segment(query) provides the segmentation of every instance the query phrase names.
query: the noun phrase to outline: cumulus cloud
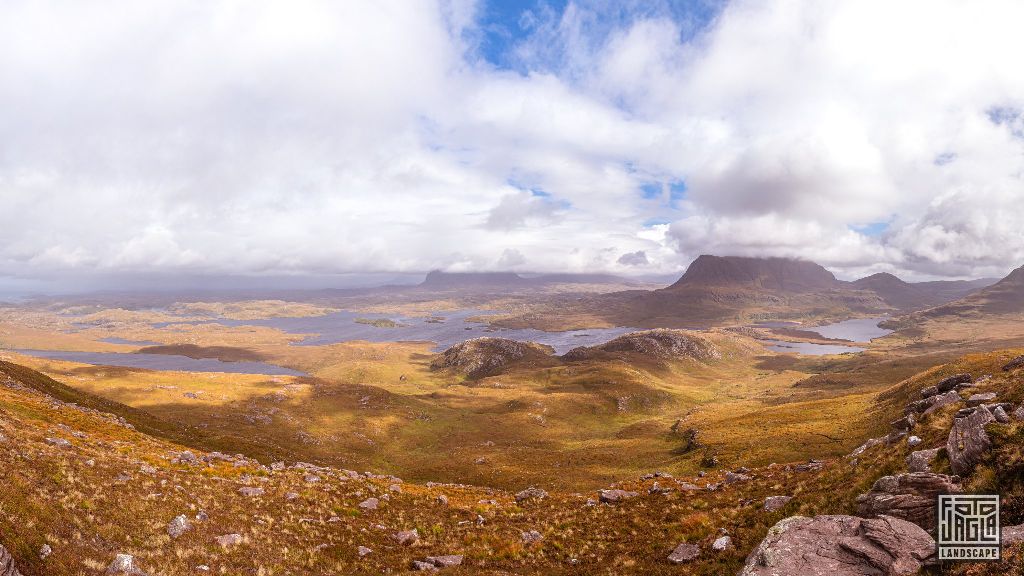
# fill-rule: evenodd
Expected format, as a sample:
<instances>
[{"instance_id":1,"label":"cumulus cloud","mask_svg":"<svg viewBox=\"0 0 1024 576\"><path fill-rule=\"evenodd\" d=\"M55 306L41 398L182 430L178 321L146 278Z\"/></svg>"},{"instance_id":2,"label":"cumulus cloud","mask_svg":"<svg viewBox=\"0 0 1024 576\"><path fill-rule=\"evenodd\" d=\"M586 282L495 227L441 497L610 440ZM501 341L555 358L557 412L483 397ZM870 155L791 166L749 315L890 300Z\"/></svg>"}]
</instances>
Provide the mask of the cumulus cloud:
<instances>
[{"instance_id":1,"label":"cumulus cloud","mask_svg":"<svg viewBox=\"0 0 1024 576\"><path fill-rule=\"evenodd\" d=\"M1024 261L1024 213L1017 209L1024 186L1024 76L1018 73L1024 5L1011 1L736 0L704 8L717 16L694 20L665 3L570 2L562 12L540 4L518 19L526 34L509 44L509 68L497 68L479 56L481 4L468 0L238 3L216 1L67 3L12 0L0 7L0 266L21 277L63 272L279 274L520 268L541 271L677 272L700 252L813 258L845 276L883 269L915 276L999 275ZM679 198L643 193L674 182L686 183Z\"/></svg>"}]
</instances>

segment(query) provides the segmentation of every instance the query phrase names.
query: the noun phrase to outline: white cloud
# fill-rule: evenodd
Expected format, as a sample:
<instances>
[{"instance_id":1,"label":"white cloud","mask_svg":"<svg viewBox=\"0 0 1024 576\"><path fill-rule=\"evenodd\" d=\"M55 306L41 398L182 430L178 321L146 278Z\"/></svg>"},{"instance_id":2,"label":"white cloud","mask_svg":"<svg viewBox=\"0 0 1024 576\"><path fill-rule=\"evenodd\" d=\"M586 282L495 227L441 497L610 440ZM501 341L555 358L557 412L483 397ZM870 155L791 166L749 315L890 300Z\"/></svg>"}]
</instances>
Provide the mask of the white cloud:
<instances>
[{"instance_id":1,"label":"white cloud","mask_svg":"<svg viewBox=\"0 0 1024 576\"><path fill-rule=\"evenodd\" d=\"M1017 209L1024 189L1024 128L1024 77L1018 71L1024 6L1016 2L735 0L696 37L691 22L670 20L667 11L627 6L633 17L609 20L587 3L571 3L564 14L534 9L530 36L512 48L524 73L496 70L472 55L477 7L473 2L257 2L75 3L14 0L0 6L0 268L26 276L62 270L215 273L314 273L518 267L540 271L676 271L700 252L809 257L849 274L884 268L914 276L1000 274L1024 261L1024 213ZM685 181L685 201L642 197L641 184ZM881 221L889 229L874 237L854 230Z\"/></svg>"}]
</instances>

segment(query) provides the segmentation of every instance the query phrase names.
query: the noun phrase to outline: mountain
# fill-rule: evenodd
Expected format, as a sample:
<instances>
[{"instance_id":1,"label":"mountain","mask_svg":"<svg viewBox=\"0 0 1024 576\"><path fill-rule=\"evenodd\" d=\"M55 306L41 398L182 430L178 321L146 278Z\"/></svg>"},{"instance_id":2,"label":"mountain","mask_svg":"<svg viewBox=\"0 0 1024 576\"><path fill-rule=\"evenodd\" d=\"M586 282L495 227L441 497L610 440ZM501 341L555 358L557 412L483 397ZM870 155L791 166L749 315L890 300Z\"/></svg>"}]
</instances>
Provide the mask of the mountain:
<instances>
[{"instance_id":1,"label":"mountain","mask_svg":"<svg viewBox=\"0 0 1024 576\"><path fill-rule=\"evenodd\" d=\"M896 309L905 311L925 309L943 304L963 297L978 289L992 284L994 280L986 279L963 281L934 281L918 283L909 283L889 273L878 273L849 283L855 288L872 291L888 304Z\"/></svg>"},{"instance_id":2,"label":"mountain","mask_svg":"<svg viewBox=\"0 0 1024 576\"><path fill-rule=\"evenodd\" d=\"M688 268L682 277L666 290L676 290L692 287L724 287L758 289L788 292L808 292L838 288L839 283L833 274L820 265L808 261L778 258L725 257L706 255L700 255Z\"/></svg>"},{"instance_id":3,"label":"mountain","mask_svg":"<svg viewBox=\"0 0 1024 576\"><path fill-rule=\"evenodd\" d=\"M436 270L428 273L423 282L419 284L417 288L447 290L465 288L514 288L526 285L530 281L512 272L485 272L463 273L452 273Z\"/></svg>"},{"instance_id":4,"label":"mountain","mask_svg":"<svg viewBox=\"0 0 1024 576\"><path fill-rule=\"evenodd\" d=\"M1000 315L1024 313L1024 266L1021 266L993 285L981 289L955 301L923 312L924 317L935 318L954 316L961 317L967 316Z\"/></svg>"}]
</instances>

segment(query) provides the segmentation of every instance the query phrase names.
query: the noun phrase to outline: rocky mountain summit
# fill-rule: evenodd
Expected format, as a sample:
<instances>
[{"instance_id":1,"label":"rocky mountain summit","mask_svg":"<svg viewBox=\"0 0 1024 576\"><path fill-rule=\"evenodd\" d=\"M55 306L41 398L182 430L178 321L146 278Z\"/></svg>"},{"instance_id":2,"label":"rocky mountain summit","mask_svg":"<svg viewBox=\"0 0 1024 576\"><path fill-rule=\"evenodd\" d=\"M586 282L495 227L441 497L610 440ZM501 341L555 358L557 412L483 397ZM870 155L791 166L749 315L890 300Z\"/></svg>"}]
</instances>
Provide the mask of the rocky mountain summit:
<instances>
[{"instance_id":1,"label":"rocky mountain summit","mask_svg":"<svg viewBox=\"0 0 1024 576\"><path fill-rule=\"evenodd\" d=\"M448 348L431 363L431 369L436 370L451 369L473 379L494 375L515 362L526 360L546 361L553 352L550 347L530 342L524 342L501 338L482 337L465 341Z\"/></svg>"}]
</instances>

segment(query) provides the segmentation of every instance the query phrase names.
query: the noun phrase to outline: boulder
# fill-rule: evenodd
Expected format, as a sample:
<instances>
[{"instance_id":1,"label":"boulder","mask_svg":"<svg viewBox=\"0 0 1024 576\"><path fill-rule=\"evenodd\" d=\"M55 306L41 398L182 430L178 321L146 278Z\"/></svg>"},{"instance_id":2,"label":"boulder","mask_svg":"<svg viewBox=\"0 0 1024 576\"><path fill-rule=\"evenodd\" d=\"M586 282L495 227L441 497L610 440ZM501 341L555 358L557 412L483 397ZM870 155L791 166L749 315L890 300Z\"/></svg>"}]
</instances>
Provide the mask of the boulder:
<instances>
[{"instance_id":1,"label":"boulder","mask_svg":"<svg viewBox=\"0 0 1024 576\"><path fill-rule=\"evenodd\" d=\"M920 394L922 399L926 399L936 395L939 393L937 386L931 386L925 388L921 390Z\"/></svg>"},{"instance_id":2,"label":"boulder","mask_svg":"<svg viewBox=\"0 0 1024 576\"><path fill-rule=\"evenodd\" d=\"M373 550L365 546L358 546L357 549L357 553L359 557L363 557L372 553L374 551Z\"/></svg>"},{"instance_id":3,"label":"boulder","mask_svg":"<svg viewBox=\"0 0 1024 576\"><path fill-rule=\"evenodd\" d=\"M1007 364L1003 366L1002 371L1011 371L1020 368L1024 367L1024 355L1016 357Z\"/></svg>"},{"instance_id":4,"label":"boulder","mask_svg":"<svg viewBox=\"0 0 1024 576\"><path fill-rule=\"evenodd\" d=\"M119 575L123 574L133 576L145 576L145 573L136 564L133 556L126 554L117 554L112 562L106 570L106 574L111 575Z\"/></svg>"},{"instance_id":5,"label":"boulder","mask_svg":"<svg viewBox=\"0 0 1024 576\"><path fill-rule=\"evenodd\" d=\"M1001 543L1004 547L1022 542L1024 542L1024 524L1020 525L1012 526L1005 526L1001 527Z\"/></svg>"},{"instance_id":6,"label":"boulder","mask_svg":"<svg viewBox=\"0 0 1024 576\"><path fill-rule=\"evenodd\" d=\"M365 510L376 510L379 504L379 498L371 497L359 503L358 507Z\"/></svg>"},{"instance_id":7,"label":"boulder","mask_svg":"<svg viewBox=\"0 0 1024 576\"><path fill-rule=\"evenodd\" d=\"M732 542L730 536L725 535L716 539L712 544L712 549L717 552L722 552L726 550L730 547Z\"/></svg>"},{"instance_id":8,"label":"boulder","mask_svg":"<svg viewBox=\"0 0 1024 576\"><path fill-rule=\"evenodd\" d=\"M953 390L933 397L930 399L930 405L924 410L924 414L927 415L932 413L947 405L954 404L962 401L962 398L957 391Z\"/></svg>"},{"instance_id":9,"label":"boulder","mask_svg":"<svg viewBox=\"0 0 1024 576\"><path fill-rule=\"evenodd\" d=\"M530 487L519 492L515 496L516 503L520 503L525 501L534 499L539 500L543 499L547 497L547 493L545 490L535 487Z\"/></svg>"},{"instance_id":10,"label":"boulder","mask_svg":"<svg viewBox=\"0 0 1024 576\"><path fill-rule=\"evenodd\" d=\"M0 544L0 576L21 576L21 574L15 566L13 558L4 547Z\"/></svg>"},{"instance_id":11,"label":"boulder","mask_svg":"<svg viewBox=\"0 0 1024 576\"><path fill-rule=\"evenodd\" d=\"M1013 417L1017 420L1024 420L1024 404L1023 404L1013 411Z\"/></svg>"},{"instance_id":12,"label":"boulder","mask_svg":"<svg viewBox=\"0 0 1024 576\"><path fill-rule=\"evenodd\" d=\"M700 556L700 549L698 545L687 543L681 543L669 554L668 559L672 564L683 564L694 560Z\"/></svg>"},{"instance_id":13,"label":"boulder","mask_svg":"<svg viewBox=\"0 0 1024 576\"><path fill-rule=\"evenodd\" d=\"M967 407L974 407L991 402L996 398L996 394L991 392L987 393L980 393L971 395L967 400Z\"/></svg>"},{"instance_id":14,"label":"boulder","mask_svg":"<svg viewBox=\"0 0 1024 576\"><path fill-rule=\"evenodd\" d=\"M766 512L774 512L784 507L793 498L790 496L770 496L764 499L763 510Z\"/></svg>"},{"instance_id":15,"label":"boulder","mask_svg":"<svg viewBox=\"0 0 1024 576\"><path fill-rule=\"evenodd\" d=\"M927 530L932 530L935 524L936 500L938 494L958 494L963 492L958 478L929 472L913 472L909 473L881 477L875 482L870 491L857 497L857 514L866 517L890 516L908 521Z\"/></svg>"},{"instance_id":16,"label":"boulder","mask_svg":"<svg viewBox=\"0 0 1024 576\"><path fill-rule=\"evenodd\" d=\"M415 544L419 538L417 529L413 529L411 530L401 531L393 535L393 537L400 545L409 546Z\"/></svg>"},{"instance_id":17,"label":"boulder","mask_svg":"<svg viewBox=\"0 0 1024 576\"><path fill-rule=\"evenodd\" d=\"M748 557L740 576L820 575L825 576L899 576L915 574L931 561L934 551L934 541L923 529L907 521L885 516L873 519L837 515L808 518L797 516L784 519L770 529L767 536Z\"/></svg>"},{"instance_id":18,"label":"boulder","mask_svg":"<svg viewBox=\"0 0 1024 576\"><path fill-rule=\"evenodd\" d=\"M191 528L187 517L184 515L179 515L170 521L167 527L168 534L173 538L178 538Z\"/></svg>"},{"instance_id":19,"label":"boulder","mask_svg":"<svg viewBox=\"0 0 1024 576\"><path fill-rule=\"evenodd\" d=\"M463 560L463 555L444 555L442 556L430 556L426 557L425 561L439 568L452 567L461 565Z\"/></svg>"},{"instance_id":20,"label":"boulder","mask_svg":"<svg viewBox=\"0 0 1024 576\"><path fill-rule=\"evenodd\" d=\"M907 456L906 461L910 472L931 472L930 464L938 455L940 448L933 449L921 450L913 452Z\"/></svg>"},{"instance_id":21,"label":"boulder","mask_svg":"<svg viewBox=\"0 0 1024 576\"><path fill-rule=\"evenodd\" d=\"M749 475L743 473L727 472L725 475L725 484L731 484L736 482L747 481L753 478Z\"/></svg>"},{"instance_id":22,"label":"boulder","mask_svg":"<svg viewBox=\"0 0 1024 576\"><path fill-rule=\"evenodd\" d=\"M908 446L912 447L916 447L922 443L922 439L916 435L908 436L907 442Z\"/></svg>"},{"instance_id":23,"label":"boulder","mask_svg":"<svg viewBox=\"0 0 1024 576\"><path fill-rule=\"evenodd\" d=\"M992 411L993 416L997 422L1003 424L1007 424L1011 422L1011 419L1002 406L996 406Z\"/></svg>"},{"instance_id":24,"label":"boulder","mask_svg":"<svg viewBox=\"0 0 1024 576\"><path fill-rule=\"evenodd\" d=\"M257 487L243 487L239 489L239 493L245 496L251 497L260 496L264 494L264 489Z\"/></svg>"},{"instance_id":25,"label":"boulder","mask_svg":"<svg viewBox=\"0 0 1024 576\"><path fill-rule=\"evenodd\" d=\"M61 438L57 438L47 437L45 439L46 443L54 446L60 448L67 448L72 446L71 442L65 439Z\"/></svg>"},{"instance_id":26,"label":"boulder","mask_svg":"<svg viewBox=\"0 0 1024 576\"><path fill-rule=\"evenodd\" d=\"M535 530L521 532L521 540L524 544L531 545L539 542L543 540L543 535L539 531Z\"/></svg>"},{"instance_id":27,"label":"boulder","mask_svg":"<svg viewBox=\"0 0 1024 576\"><path fill-rule=\"evenodd\" d=\"M605 503L615 503L624 501L635 497L639 495L637 492L618 489L608 489L604 490L599 490L599 501Z\"/></svg>"},{"instance_id":28,"label":"boulder","mask_svg":"<svg viewBox=\"0 0 1024 576\"><path fill-rule=\"evenodd\" d=\"M986 425L995 421L994 415L984 406L979 406L971 415L955 420L948 437L946 449L952 471L958 475L967 476L974 468L987 454L991 447L991 440L985 430Z\"/></svg>"},{"instance_id":29,"label":"boulder","mask_svg":"<svg viewBox=\"0 0 1024 576\"><path fill-rule=\"evenodd\" d=\"M967 373L960 374L957 374L944 379L935 385L939 393L944 393L955 389L958 385L971 383L973 381L973 377Z\"/></svg>"}]
</instances>

